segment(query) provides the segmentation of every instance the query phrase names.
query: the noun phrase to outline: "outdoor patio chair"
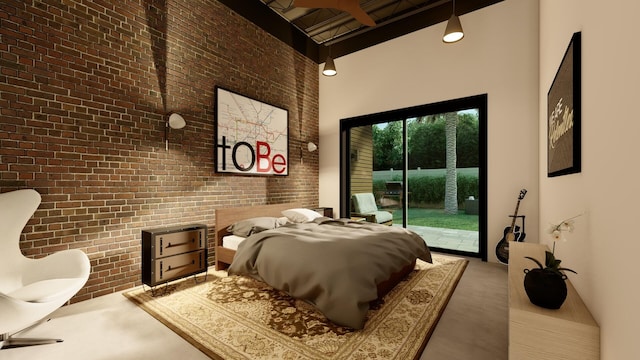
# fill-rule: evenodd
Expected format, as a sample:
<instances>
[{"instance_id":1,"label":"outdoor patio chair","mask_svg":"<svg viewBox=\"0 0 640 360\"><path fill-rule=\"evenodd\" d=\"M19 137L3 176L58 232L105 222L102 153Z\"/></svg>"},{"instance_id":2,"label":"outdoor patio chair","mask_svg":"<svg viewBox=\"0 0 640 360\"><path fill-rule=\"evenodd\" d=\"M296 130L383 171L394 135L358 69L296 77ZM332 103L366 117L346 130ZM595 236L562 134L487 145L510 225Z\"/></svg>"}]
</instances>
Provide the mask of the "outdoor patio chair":
<instances>
[{"instance_id":1,"label":"outdoor patio chair","mask_svg":"<svg viewBox=\"0 0 640 360\"><path fill-rule=\"evenodd\" d=\"M351 216L365 218L366 221L390 226L393 222L393 214L389 211L379 210L376 204L375 198L372 193L360 193L352 195L352 203L353 211L351 212Z\"/></svg>"}]
</instances>

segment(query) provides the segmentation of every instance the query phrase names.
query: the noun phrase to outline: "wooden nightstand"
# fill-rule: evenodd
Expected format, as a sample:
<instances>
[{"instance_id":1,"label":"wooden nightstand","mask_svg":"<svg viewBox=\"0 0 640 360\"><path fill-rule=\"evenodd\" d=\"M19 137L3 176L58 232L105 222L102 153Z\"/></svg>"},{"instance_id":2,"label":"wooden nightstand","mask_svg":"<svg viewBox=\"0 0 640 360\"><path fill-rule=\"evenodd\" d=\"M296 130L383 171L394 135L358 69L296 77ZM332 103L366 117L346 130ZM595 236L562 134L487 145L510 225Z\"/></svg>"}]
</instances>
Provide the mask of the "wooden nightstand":
<instances>
[{"instance_id":1,"label":"wooden nightstand","mask_svg":"<svg viewBox=\"0 0 640 360\"><path fill-rule=\"evenodd\" d=\"M153 286L201 272L207 271L207 226L199 224L145 230L142 230L142 283Z\"/></svg>"},{"instance_id":2,"label":"wooden nightstand","mask_svg":"<svg viewBox=\"0 0 640 360\"><path fill-rule=\"evenodd\" d=\"M313 208L311 209L321 214L323 214L323 216L333 218L333 208L329 207L320 207L316 208Z\"/></svg>"}]
</instances>

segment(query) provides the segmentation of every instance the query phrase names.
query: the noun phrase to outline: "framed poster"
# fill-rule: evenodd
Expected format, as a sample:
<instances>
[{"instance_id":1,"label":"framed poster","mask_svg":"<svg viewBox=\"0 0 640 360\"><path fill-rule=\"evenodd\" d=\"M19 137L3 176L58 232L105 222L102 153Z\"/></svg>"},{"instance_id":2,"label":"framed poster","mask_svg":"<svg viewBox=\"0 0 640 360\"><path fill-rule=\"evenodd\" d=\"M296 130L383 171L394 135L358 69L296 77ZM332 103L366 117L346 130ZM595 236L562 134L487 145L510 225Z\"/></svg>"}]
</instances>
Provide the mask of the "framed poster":
<instances>
[{"instance_id":1,"label":"framed poster","mask_svg":"<svg viewBox=\"0 0 640 360\"><path fill-rule=\"evenodd\" d=\"M215 171L221 173L233 173L255 175L288 175L288 111L284 109L256 100L216 86L215 91L215 127L216 131L215 140Z\"/></svg>"},{"instance_id":2,"label":"framed poster","mask_svg":"<svg viewBox=\"0 0 640 360\"><path fill-rule=\"evenodd\" d=\"M548 177L551 177L580 172L581 168L581 32L574 33L557 72L548 94L548 108L547 112L548 126Z\"/></svg>"}]
</instances>

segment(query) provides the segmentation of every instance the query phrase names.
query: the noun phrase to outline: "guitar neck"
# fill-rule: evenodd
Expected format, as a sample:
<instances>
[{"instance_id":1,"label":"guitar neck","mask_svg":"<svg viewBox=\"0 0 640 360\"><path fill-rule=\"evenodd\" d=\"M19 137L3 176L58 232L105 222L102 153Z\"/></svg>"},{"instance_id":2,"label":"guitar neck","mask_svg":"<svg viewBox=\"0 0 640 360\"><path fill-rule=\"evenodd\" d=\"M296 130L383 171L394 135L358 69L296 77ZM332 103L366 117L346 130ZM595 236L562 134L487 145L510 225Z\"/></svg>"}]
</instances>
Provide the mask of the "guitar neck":
<instances>
[{"instance_id":1,"label":"guitar neck","mask_svg":"<svg viewBox=\"0 0 640 360\"><path fill-rule=\"evenodd\" d=\"M516 206L513 217L510 229L510 232L513 233L517 216L519 208L520 202L521 200L519 199Z\"/></svg>"}]
</instances>

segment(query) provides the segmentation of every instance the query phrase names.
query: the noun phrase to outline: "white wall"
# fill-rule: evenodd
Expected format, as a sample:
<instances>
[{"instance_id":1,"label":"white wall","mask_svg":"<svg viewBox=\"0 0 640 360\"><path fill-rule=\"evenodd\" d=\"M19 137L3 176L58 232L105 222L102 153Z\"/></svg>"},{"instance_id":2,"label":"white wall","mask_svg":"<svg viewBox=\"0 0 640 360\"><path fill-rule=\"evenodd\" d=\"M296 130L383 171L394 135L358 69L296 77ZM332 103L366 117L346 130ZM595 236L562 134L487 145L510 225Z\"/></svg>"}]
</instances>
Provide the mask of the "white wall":
<instances>
[{"instance_id":1,"label":"white wall","mask_svg":"<svg viewBox=\"0 0 640 360\"><path fill-rule=\"evenodd\" d=\"M578 275L570 274L571 280L601 327L602 360L640 359L640 351L635 342L640 330L640 291L635 289L640 271L636 265L640 247L634 226L638 220L640 195L636 187L639 181L637 137L640 131L635 104L640 93L637 89L640 79L640 35L635 26L640 9L640 2L633 0L611 0L605 4L591 0L508 0L461 17L466 36L459 44L443 45L440 40L444 23L336 60L339 76L320 79L320 204L339 210L339 119L482 93L489 95L489 256L494 259L492 250L506 225L519 188L530 190L522 204L522 213L527 215L527 240L551 244L545 232L548 224L584 211L568 241L557 244L556 254L566 266L578 271ZM553 178L546 177L546 95L571 36L576 31L582 31L583 50L582 55L582 142L583 169L581 173Z\"/></svg>"},{"instance_id":2,"label":"white wall","mask_svg":"<svg viewBox=\"0 0 640 360\"><path fill-rule=\"evenodd\" d=\"M637 343L640 332L640 291L636 289L639 272L636 259L640 253L640 241L635 233L635 226L638 222L640 194L637 188L640 178L637 137L640 132L637 103L640 93L637 88L640 81L640 34L636 27L640 4L637 0L612 0L605 3L591 0L540 0L540 102L539 151L540 214L541 234L548 223L585 211L585 215L576 220L576 230L568 236L568 241L557 244L556 255L563 260L563 265L577 271L578 275L570 274L570 278L601 328L601 358L605 360L640 359L640 348ZM572 34L577 31L582 31L582 172L557 178L546 178L546 95ZM546 237L544 242L552 244Z\"/></svg>"},{"instance_id":3,"label":"white wall","mask_svg":"<svg viewBox=\"0 0 640 360\"><path fill-rule=\"evenodd\" d=\"M520 214L526 215L527 240L537 241L538 221L538 2L534 0L508 0L460 17L466 36L460 43L444 44L441 39L446 23L442 23L335 60L339 75L331 78L320 76L320 206L333 206L335 213L339 213L339 119L486 93L488 97L488 243L489 261L495 261L494 247L502 236L504 228L511 224L508 215L513 214L520 188L525 188L529 191L520 208Z\"/></svg>"}]
</instances>

